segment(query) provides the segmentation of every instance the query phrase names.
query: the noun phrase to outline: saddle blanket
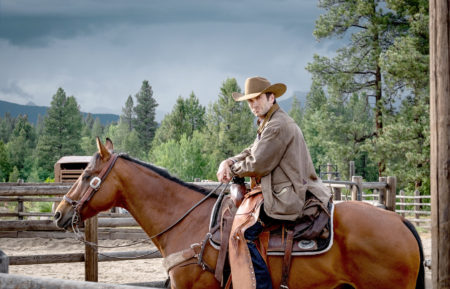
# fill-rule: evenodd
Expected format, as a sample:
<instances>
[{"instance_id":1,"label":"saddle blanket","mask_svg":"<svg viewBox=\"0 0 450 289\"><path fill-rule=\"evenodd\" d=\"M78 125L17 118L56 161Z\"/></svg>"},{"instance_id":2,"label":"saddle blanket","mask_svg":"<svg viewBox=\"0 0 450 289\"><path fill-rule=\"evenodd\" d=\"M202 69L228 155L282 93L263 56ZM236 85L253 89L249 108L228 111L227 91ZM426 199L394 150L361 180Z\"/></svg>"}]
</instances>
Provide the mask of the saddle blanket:
<instances>
[{"instance_id":1,"label":"saddle blanket","mask_svg":"<svg viewBox=\"0 0 450 289\"><path fill-rule=\"evenodd\" d=\"M333 243L334 230L333 226L334 212L334 204L330 203L329 202L328 209L330 213L330 218L328 223L329 233L327 238L317 238L312 240L300 239L294 239L293 243L292 256L297 256L318 255L327 252L332 247ZM282 233L283 228L270 232L269 245L268 243L267 255L278 256L283 256L285 253L285 241L283 237L287 235Z\"/></svg>"},{"instance_id":2,"label":"saddle blanket","mask_svg":"<svg viewBox=\"0 0 450 289\"><path fill-rule=\"evenodd\" d=\"M328 203L328 210L330 213L330 218L327 227L329 230L329 234L327 238L319 238L311 240L294 239L292 254L294 256L318 255L326 252L333 246L333 235L334 203ZM284 252L285 238L286 234L282 232L283 228L284 227L280 226L277 228L270 232L270 234L267 251L267 255L278 256L283 256ZM228 210L235 214L237 209L227 195L220 204L216 204L217 207L215 215L211 220L210 228L215 227L219 227L224 221L220 219L223 215L221 212ZM221 229L217 229L209 240L210 244L219 251L221 244Z\"/></svg>"}]
</instances>

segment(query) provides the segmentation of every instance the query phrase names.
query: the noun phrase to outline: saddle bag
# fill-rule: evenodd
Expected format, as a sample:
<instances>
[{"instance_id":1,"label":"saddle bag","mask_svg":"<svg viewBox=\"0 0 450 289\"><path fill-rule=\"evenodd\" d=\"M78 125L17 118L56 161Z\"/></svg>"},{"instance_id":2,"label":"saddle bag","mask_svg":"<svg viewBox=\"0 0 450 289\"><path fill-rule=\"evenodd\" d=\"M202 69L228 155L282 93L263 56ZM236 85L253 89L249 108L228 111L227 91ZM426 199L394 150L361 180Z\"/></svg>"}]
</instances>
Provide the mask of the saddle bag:
<instances>
[{"instance_id":1,"label":"saddle bag","mask_svg":"<svg viewBox=\"0 0 450 289\"><path fill-rule=\"evenodd\" d=\"M309 192L307 192L306 203L305 201L304 211L302 216L299 220L295 222L296 224L293 229L294 233L294 239L312 240L319 238L328 238L329 234L329 230L325 227L328 223L330 216L327 206L329 204L324 204Z\"/></svg>"}]
</instances>

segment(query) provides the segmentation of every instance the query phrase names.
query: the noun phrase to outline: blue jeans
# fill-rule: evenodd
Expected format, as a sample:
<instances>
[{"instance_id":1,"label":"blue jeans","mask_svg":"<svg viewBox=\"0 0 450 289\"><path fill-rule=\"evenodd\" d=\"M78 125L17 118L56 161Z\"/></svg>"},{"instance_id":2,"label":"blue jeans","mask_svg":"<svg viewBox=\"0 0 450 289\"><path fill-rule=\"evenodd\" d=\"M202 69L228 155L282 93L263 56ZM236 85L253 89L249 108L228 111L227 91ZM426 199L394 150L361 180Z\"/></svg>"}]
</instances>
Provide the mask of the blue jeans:
<instances>
[{"instance_id":1,"label":"blue jeans","mask_svg":"<svg viewBox=\"0 0 450 289\"><path fill-rule=\"evenodd\" d=\"M250 253L254 269L256 281L256 289L272 289L272 285L271 278L268 268L264 260L257 249L255 244L253 241L257 240L259 235L263 231L263 227L260 222L256 222L255 224L247 229L244 234L245 239L251 242L247 242ZM261 207L261 212L263 209Z\"/></svg>"}]
</instances>

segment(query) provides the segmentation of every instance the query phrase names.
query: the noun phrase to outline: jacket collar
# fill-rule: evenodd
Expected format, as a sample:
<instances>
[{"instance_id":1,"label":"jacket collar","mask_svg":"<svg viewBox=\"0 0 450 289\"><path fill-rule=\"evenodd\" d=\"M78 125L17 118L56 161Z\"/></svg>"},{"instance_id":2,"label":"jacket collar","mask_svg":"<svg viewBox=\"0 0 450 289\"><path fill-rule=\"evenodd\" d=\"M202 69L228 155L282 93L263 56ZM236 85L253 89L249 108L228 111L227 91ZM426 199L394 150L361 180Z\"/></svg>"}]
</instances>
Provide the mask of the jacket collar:
<instances>
[{"instance_id":1,"label":"jacket collar","mask_svg":"<svg viewBox=\"0 0 450 289\"><path fill-rule=\"evenodd\" d=\"M257 124L259 125L257 133L259 137L264 129L264 128L266 124L271 118L274 113L279 109L279 107L278 103L274 103L267 113L262 121L258 119Z\"/></svg>"}]
</instances>

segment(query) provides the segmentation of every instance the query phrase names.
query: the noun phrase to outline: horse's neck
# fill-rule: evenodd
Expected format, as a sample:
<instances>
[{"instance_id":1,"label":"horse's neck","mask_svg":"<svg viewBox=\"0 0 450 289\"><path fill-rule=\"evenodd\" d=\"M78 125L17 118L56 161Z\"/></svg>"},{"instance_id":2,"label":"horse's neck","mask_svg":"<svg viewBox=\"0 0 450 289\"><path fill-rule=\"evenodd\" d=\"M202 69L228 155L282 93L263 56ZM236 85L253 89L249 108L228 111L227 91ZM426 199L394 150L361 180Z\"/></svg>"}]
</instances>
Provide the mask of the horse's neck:
<instances>
[{"instance_id":1,"label":"horse's neck","mask_svg":"<svg viewBox=\"0 0 450 289\"><path fill-rule=\"evenodd\" d=\"M153 236L161 232L173 224L186 212L195 204L202 199L204 195L167 179L148 169L135 165L133 171L129 169L124 171L130 176L125 176L122 180L124 186L122 192L124 199L124 206L133 216L149 236ZM163 255L167 255L177 251L182 250L188 247L193 243L197 243L203 239L208 229L210 212L214 202L214 199L208 199L185 218L178 224L167 232L157 237L152 240L161 251Z\"/></svg>"}]
</instances>

